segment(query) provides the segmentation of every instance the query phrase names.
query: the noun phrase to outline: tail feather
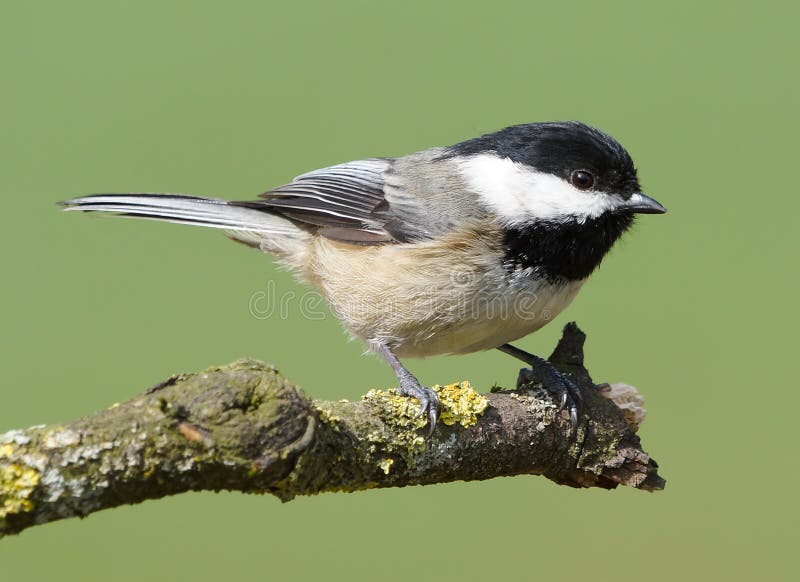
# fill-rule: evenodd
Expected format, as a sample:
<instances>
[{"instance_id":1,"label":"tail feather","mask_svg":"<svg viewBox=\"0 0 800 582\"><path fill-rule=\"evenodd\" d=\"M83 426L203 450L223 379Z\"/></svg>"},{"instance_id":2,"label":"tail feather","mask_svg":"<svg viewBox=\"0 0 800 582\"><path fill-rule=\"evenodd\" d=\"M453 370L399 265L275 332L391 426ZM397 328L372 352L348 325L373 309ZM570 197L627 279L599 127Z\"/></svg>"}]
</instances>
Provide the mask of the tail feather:
<instances>
[{"instance_id":1,"label":"tail feather","mask_svg":"<svg viewBox=\"0 0 800 582\"><path fill-rule=\"evenodd\" d=\"M162 194L137 193L133 194L99 194L72 199L60 203L66 211L103 212L115 215L222 229L231 239L273 254L287 262L291 266L301 261L309 234L286 219L271 212L221 199L212 199L176 194Z\"/></svg>"},{"instance_id":2,"label":"tail feather","mask_svg":"<svg viewBox=\"0 0 800 582\"><path fill-rule=\"evenodd\" d=\"M172 194L140 194L101 194L76 198L60 203L66 211L105 212L123 216L171 222L223 229L229 231L244 231L276 235L290 235L297 234L298 230L291 222L268 212L236 205L224 200Z\"/></svg>"}]
</instances>

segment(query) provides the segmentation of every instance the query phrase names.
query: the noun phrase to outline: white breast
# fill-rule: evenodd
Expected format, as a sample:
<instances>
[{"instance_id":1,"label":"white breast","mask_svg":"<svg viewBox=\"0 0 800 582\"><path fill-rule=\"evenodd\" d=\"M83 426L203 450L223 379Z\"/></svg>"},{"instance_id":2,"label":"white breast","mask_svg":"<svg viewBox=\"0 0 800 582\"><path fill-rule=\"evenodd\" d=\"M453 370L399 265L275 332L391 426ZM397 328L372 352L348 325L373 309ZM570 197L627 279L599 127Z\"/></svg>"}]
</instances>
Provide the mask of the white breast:
<instances>
[{"instance_id":1,"label":"white breast","mask_svg":"<svg viewBox=\"0 0 800 582\"><path fill-rule=\"evenodd\" d=\"M398 354L414 357L423 357L439 354L460 354L493 349L505 343L514 341L530 334L547 324L569 305L581 287L583 281L554 285L546 282L530 280L524 284L519 281L512 285L483 289L461 303L458 309L459 317L440 317L438 322L432 321L427 325L419 328L422 333L408 335L397 349ZM426 335L423 331L424 327L436 328L436 333Z\"/></svg>"}]
</instances>

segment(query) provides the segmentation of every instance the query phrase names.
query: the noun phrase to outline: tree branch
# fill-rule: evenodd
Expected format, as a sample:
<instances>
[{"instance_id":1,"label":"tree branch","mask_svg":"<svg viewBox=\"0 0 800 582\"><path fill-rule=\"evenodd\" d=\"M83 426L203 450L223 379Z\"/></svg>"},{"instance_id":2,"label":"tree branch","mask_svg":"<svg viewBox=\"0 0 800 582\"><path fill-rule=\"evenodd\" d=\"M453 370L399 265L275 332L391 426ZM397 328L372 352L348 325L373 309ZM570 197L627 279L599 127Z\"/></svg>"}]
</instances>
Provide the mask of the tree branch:
<instances>
[{"instance_id":1,"label":"tree branch","mask_svg":"<svg viewBox=\"0 0 800 582\"><path fill-rule=\"evenodd\" d=\"M285 502L299 495L491 478L506 475L537 474L569 486L613 488L621 484L648 490L663 489L665 482L657 473L657 465L641 448L635 430L642 413L634 392L622 390L621 396L593 384L583 365L583 333L570 323L550 360L576 382L584 393L585 405L576 436L569 436L569 421L546 392L535 386L518 391L496 390L482 397L464 383L438 388L445 410L432 438L425 438L424 419L415 418L416 403L388 391L371 391L359 402L310 400L271 367L254 360L242 360L223 367L173 377L132 400L64 425L39 426L0 434L0 537L43 523L192 490L233 490L274 494Z\"/></svg>"}]
</instances>

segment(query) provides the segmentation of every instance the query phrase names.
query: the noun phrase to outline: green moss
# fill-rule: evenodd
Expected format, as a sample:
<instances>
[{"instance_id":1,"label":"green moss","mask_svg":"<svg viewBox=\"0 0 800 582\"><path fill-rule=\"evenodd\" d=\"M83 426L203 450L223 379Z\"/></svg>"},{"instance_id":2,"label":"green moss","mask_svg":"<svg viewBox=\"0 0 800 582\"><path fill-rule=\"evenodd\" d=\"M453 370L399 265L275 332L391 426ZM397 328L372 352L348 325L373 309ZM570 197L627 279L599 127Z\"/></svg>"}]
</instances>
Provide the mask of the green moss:
<instances>
[{"instance_id":1,"label":"green moss","mask_svg":"<svg viewBox=\"0 0 800 582\"><path fill-rule=\"evenodd\" d=\"M27 512L34 510L34 505L30 498L40 479L39 473L33 469L16 464L0 465L0 519L4 518L9 515Z\"/></svg>"}]
</instances>

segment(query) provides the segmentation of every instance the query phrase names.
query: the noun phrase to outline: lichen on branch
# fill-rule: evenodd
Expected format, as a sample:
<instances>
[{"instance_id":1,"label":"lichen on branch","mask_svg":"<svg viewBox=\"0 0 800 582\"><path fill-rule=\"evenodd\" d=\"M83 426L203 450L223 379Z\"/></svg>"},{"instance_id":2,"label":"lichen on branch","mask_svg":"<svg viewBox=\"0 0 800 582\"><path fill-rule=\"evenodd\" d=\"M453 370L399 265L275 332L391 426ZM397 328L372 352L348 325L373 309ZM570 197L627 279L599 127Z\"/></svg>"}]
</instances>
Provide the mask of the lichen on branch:
<instances>
[{"instance_id":1,"label":"lichen on branch","mask_svg":"<svg viewBox=\"0 0 800 582\"><path fill-rule=\"evenodd\" d=\"M571 435L569 420L541 387L529 386L519 390L496 390L482 396L466 381L435 387L442 403L442 416L432 437L427 438L426 419L416 416L418 403L391 390L371 390L359 401L312 401L270 366L254 360L243 360L197 373L174 376L131 400L64 425L40 426L0 434L0 535L16 533L33 525L192 490L231 490L272 493L285 501L299 495L479 479L535 473L569 486L613 488L620 484L648 490L664 488L655 463L641 448L636 431L644 417L640 399L631 386L596 386L583 366L583 333L570 323L550 360L569 375L583 391L585 404L576 435Z\"/></svg>"}]
</instances>

